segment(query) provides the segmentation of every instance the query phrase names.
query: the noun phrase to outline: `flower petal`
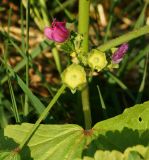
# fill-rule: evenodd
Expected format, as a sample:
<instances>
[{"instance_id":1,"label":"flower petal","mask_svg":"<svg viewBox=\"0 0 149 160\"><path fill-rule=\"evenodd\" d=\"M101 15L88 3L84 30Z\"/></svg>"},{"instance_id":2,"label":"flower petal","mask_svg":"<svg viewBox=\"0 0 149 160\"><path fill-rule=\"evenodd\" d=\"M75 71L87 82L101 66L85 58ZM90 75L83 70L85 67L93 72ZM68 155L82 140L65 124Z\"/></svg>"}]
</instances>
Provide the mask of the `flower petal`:
<instances>
[{"instance_id":1,"label":"flower petal","mask_svg":"<svg viewBox=\"0 0 149 160\"><path fill-rule=\"evenodd\" d=\"M56 42L62 43L62 42L66 41L69 37L70 32L69 31L66 27L66 23L65 21L63 22L57 22L55 18L53 22L52 21L52 25L51 27L47 27L44 29L44 33L47 38Z\"/></svg>"},{"instance_id":2,"label":"flower petal","mask_svg":"<svg viewBox=\"0 0 149 160\"><path fill-rule=\"evenodd\" d=\"M44 34L48 39L53 40L53 28L49 27L46 27L44 30Z\"/></svg>"}]
</instances>

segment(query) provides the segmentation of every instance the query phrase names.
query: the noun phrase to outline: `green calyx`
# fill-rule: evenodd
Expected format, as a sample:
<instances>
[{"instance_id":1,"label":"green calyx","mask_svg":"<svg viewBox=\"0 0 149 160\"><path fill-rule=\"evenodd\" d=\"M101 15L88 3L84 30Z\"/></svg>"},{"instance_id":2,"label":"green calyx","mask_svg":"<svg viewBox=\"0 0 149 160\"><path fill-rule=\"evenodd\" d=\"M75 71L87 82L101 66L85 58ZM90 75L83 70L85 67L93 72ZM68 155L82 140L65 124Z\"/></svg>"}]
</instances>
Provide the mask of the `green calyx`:
<instances>
[{"instance_id":1,"label":"green calyx","mask_svg":"<svg viewBox=\"0 0 149 160\"><path fill-rule=\"evenodd\" d=\"M113 63L111 63L106 67L110 70L112 70L116 68L119 68L119 64Z\"/></svg>"},{"instance_id":2,"label":"green calyx","mask_svg":"<svg viewBox=\"0 0 149 160\"><path fill-rule=\"evenodd\" d=\"M89 54L88 59L88 65L94 70L100 71L104 68L105 68L108 62L107 62L105 53L98 50L97 49L93 49Z\"/></svg>"},{"instance_id":3,"label":"green calyx","mask_svg":"<svg viewBox=\"0 0 149 160\"><path fill-rule=\"evenodd\" d=\"M81 87L83 87L86 83L87 82L86 77L86 73L83 67L77 64L73 64L71 65L65 69L63 73L62 74L62 79L63 83L67 85L71 90L81 89Z\"/></svg>"}]
</instances>

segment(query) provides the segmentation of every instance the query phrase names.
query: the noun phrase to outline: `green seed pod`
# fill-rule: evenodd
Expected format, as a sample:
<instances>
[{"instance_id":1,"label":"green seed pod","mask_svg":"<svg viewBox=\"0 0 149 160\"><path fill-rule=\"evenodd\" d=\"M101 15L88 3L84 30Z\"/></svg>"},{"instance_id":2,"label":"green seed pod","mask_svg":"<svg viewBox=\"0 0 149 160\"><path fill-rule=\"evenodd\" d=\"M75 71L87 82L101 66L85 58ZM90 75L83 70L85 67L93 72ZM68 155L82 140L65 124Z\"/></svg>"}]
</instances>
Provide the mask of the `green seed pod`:
<instances>
[{"instance_id":1,"label":"green seed pod","mask_svg":"<svg viewBox=\"0 0 149 160\"><path fill-rule=\"evenodd\" d=\"M63 73L62 74L62 79L63 83L67 85L70 89L74 91L75 90L83 86L85 85L83 84L85 84L87 80L86 79L86 73L83 67L77 64L73 64L71 65L65 69Z\"/></svg>"},{"instance_id":2,"label":"green seed pod","mask_svg":"<svg viewBox=\"0 0 149 160\"><path fill-rule=\"evenodd\" d=\"M96 49L94 49L89 53L88 60L88 65L94 70L101 71L105 66L106 68L107 62L105 53L100 51Z\"/></svg>"}]
</instances>

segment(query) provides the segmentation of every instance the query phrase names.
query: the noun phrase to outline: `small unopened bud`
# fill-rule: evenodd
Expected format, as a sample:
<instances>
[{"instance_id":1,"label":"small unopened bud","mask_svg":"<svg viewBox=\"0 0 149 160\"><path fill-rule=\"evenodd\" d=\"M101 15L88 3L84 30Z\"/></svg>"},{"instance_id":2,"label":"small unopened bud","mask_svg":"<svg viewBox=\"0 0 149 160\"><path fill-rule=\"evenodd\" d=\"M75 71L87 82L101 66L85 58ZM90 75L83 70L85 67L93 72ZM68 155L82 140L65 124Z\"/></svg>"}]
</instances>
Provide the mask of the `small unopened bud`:
<instances>
[{"instance_id":1,"label":"small unopened bud","mask_svg":"<svg viewBox=\"0 0 149 160\"><path fill-rule=\"evenodd\" d=\"M105 66L106 68L107 62L105 53L100 51L96 49L93 49L90 53L90 55L88 57L88 65L94 70L101 71Z\"/></svg>"},{"instance_id":2,"label":"small unopened bud","mask_svg":"<svg viewBox=\"0 0 149 160\"><path fill-rule=\"evenodd\" d=\"M75 90L85 85L87 80L86 79L86 73L83 67L77 64L73 64L71 65L65 69L63 73L62 74L62 79L63 83L67 85L71 90Z\"/></svg>"},{"instance_id":3,"label":"small unopened bud","mask_svg":"<svg viewBox=\"0 0 149 160\"><path fill-rule=\"evenodd\" d=\"M116 64L121 62L124 56L128 49L128 45L129 44L125 43L123 44L116 50L112 56L112 63L116 63Z\"/></svg>"},{"instance_id":4,"label":"small unopened bud","mask_svg":"<svg viewBox=\"0 0 149 160\"><path fill-rule=\"evenodd\" d=\"M76 52L73 52L69 55L73 58L75 58L77 56Z\"/></svg>"}]
</instances>

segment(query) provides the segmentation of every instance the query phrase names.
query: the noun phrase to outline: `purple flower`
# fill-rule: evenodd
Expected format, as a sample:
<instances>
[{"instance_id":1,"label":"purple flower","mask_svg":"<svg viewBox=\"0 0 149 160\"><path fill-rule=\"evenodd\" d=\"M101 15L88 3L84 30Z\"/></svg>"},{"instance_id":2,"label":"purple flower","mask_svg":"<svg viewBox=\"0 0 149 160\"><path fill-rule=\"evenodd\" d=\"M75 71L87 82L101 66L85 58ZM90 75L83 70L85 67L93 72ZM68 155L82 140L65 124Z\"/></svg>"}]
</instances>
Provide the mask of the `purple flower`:
<instances>
[{"instance_id":1,"label":"purple flower","mask_svg":"<svg viewBox=\"0 0 149 160\"><path fill-rule=\"evenodd\" d=\"M128 45L129 44L125 43L123 44L116 50L112 56L112 62L118 64L116 63L120 63L122 60L124 56L128 49Z\"/></svg>"},{"instance_id":2,"label":"purple flower","mask_svg":"<svg viewBox=\"0 0 149 160\"><path fill-rule=\"evenodd\" d=\"M67 40L69 36L69 31L66 27L66 23L65 21L63 22L57 22L55 18L54 21L52 23L51 27L46 27L44 30L44 34L47 38L56 42L62 43L63 42Z\"/></svg>"}]
</instances>

